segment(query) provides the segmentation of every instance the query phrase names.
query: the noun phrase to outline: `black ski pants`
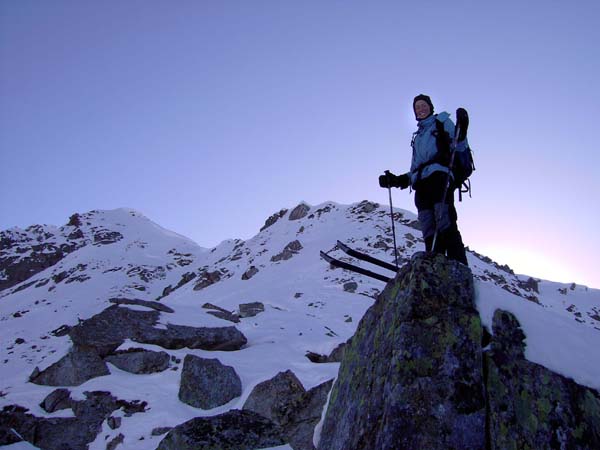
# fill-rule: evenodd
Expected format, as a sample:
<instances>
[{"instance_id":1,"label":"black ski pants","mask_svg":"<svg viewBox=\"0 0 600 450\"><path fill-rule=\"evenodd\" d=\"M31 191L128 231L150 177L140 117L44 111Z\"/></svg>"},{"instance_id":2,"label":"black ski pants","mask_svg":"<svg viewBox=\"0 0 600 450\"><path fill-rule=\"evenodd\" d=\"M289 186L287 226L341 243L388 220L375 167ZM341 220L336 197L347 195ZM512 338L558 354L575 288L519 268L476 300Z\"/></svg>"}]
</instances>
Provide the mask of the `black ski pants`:
<instances>
[{"instance_id":1,"label":"black ski pants","mask_svg":"<svg viewBox=\"0 0 600 450\"><path fill-rule=\"evenodd\" d=\"M415 188L415 203L427 252L431 250L436 229L438 233L434 251L445 255L450 259L456 260L468 266L464 245L457 224L457 213L454 204L454 186L450 185L445 200L442 199L447 178L447 174L442 172L435 172L426 178L421 180Z\"/></svg>"}]
</instances>

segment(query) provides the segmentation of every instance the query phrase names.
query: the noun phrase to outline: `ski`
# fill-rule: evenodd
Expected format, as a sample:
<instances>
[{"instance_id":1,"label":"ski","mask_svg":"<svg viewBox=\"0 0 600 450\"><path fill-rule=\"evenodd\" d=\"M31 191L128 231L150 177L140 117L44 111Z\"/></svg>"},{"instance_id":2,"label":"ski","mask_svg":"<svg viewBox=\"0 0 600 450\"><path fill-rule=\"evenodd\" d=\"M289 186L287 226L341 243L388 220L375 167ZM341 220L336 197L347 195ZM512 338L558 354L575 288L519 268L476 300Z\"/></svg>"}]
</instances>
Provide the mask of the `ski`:
<instances>
[{"instance_id":1,"label":"ski","mask_svg":"<svg viewBox=\"0 0 600 450\"><path fill-rule=\"evenodd\" d=\"M350 256L357 258L357 259L365 261L395 272L399 271L398 270L397 266L356 250L351 248L337 239L337 247Z\"/></svg>"},{"instance_id":2,"label":"ski","mask_svg":"<svg viewBox=\"0 0 600 450\"><path fill-rule=\"evenodd\" d=\"M320 251L320 256L330 264L335 267L337 267L348 270L370 277L387 283L392 279L385 276L362 268L339 260L332 257L325 253L326 252Z\"/></svg>"}]
</instances>

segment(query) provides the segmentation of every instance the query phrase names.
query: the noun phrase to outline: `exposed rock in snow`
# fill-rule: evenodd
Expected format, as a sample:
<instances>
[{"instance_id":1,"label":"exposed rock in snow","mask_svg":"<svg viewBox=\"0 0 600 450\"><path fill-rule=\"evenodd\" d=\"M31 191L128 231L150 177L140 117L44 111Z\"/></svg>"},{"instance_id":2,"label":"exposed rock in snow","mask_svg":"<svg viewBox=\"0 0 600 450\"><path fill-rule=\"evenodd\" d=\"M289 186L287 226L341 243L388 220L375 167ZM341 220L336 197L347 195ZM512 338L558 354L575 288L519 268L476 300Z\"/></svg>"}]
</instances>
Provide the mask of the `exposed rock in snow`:
<instances>
[{"instance_id":1,"label":"exposed rock in snow","mask_svg":"<svg viewBox=\"0 0 600 450\"><path fill-rule=\"evenodd\" d=\"M272 215L266 220L264 225L260 230L261 232L268 228L274 224L287 213L288 209L283 209L278 212Z\"/></svg>"},{"instance_id":2,"label":"exposed rock in snow","mask_svg":"<svg viewBox=\"0 0 600 450\"><path fill-rule=\"evenodd\" d=\"M315 426L319 422L326 399L332 385L332 380L321 384L307 392L291 370L278 373L274 378L258 384L252 391L245 404L243 409L253 411L281 426L283 430L283 435L293 448L299 450L310 450L314 449L312 441Z\"/></svg>"},{"instance_id":3,"label":"exposed rock in snow","mask_svg":"<svg viewBox=\"0 0 600 450\"><path fill-rule=\"evenodd\" d=\"M472 277L468 268L456 262L448 262L442 256L430 257L422 254L415 257L412 263L402 268L394 281L390 283L361 321L356 334L346 348L338 379L332 393L319 447L323 449L420 448L437 449L456 448L485 449L485 408L481 348L481 323L473 302L474 297Z\"/></svg>"},{"instance_id":4,"label":"exposed rock in snow","mask_svg":"<svg viewBox=\"0 0 600 450\"><path fill-rule=\"evenodd\" d=\"M93 378L111 374L105 363L95 350L90 347L78 346L74 346L71 351L57 362L42 371L36 368L30 376L30 381L35 384L51 386L77 386Z\"/></svg>"},{"instance_id":5,"label":"exposed rock in snow","mask_svg":"<svg viewBox=\"0 0 600 450\"><path fill-rule=\"evenodd\" d=\"M492 350L484 357L488 373L487 392L487 401L489 410L490 438L490 449L521 448L600 448L600 395L593 390L579 385L573 381L525 359L525 336L517 319L509 312L496 310L493 321L493 333Z\"/></svg>"},{"instance_id":6,"label":"exposed rock in snow","mask_svg":"<svg viewBox=\"0 0 600 450\"><path fill-rule=\"evenodd\" d=\"M0 446L22 441L16 434L34 445L44 449L58 450L60 449L87 450L89 445L96 437L101 430L102 424L115 410L122 409L127 416L145 411L146 402L129 402L117 399L107 392L85 392L86 399L81 401L71 401L74 417L62 418L53 418L37 417L27 412L27 409L14 405L4 407L0 414Z\"/></svg>"},{"instance_id":7,"label":"exposed rock in snow","mask_svg":"<svg viewBox=\"0 0 600 450\"><path fill-rule=\"evenodd\" d=\"M263 303L259 302L254 302L250 303L239 304L239 311L240 317L244 318L253 317L262 312L264 312L265 308Z\"/></svg>"},{"instance_id":8,"label":"exposed rock in snow","mask_svg":"<svg viewBox=\"0 0 600 450\"><path fill-rule=\"evenodd\" d=\"M299 252L303 247L301 243L296 239L285 246L281 253L274 255L271 259L272 262L276 262L284 260L289 260L293 256Z\"/></svg>"},{"instance_id":9,"label":"exposed rock in snow","mask_svg":"<svg viewBox=\"0 0 600 450\"><path fill-rule=\"evenodd\" d=\"M286 399L284 411L273 424L286 448L311 448L315 421L319 420L329 388L323 381L346 376L344 364L338 369L346 348L354 348L356 328L370 316L362 318L385 286L379 281L330 266L318 258L321 249L333 257L392 276L391 272L354 259L335 247L336 239L384 261L393 262L395 257L389 207L366 201L344 206L332 202L280 211L268 219L262 231L249 240L231 239L205 250L186 238L164 229L133 210L95 211L74 216L61 228L43 225L0 231L0 408L9 407L13 411L0 420L0 443L5 419L17 426L25 415L41 414L40 406L53 416L24 420L42 433L53 424L69 438L76 427L87 427L90 422L79 420L85 392L111 391L109 395L128 400L143 398L148 403L145 414L130 416L121 406L99 422L104 433L81 431L91 448L104 448L109 444L124 450L154 450L164 434L200 414L219 414L241 408L255 386L290 368L306 390ZM524 353L514 367L533 366L522 373L537 397L496 405L515 427L513 412L530 428L513 428L511 434L538 442L546 427L543 417L562 417L556 408L547 413L545 399L566 403L565 397L550 397L537 387L534 375L550 369L583 385L600 388L600 291L579 285L556 283L520 275L470 250L467 254L474 279L478 316L491 331L495 308L502 308L516 315L528 340ZM180 402L178 392L185 355L208 359L212 350L222 364L233 368L242 380L241 394L213 411L203 412ZM594 417L596 392L557 382L556 391L580 392L565 409L583 425L578 429L562 428L554 434L561 440L571 432L587 440L594 427L581 416ZM408 263L423 246L415 214L395 209L394 214L399 264ZM388 358L398 363L396 373L412 374L426 386L440 386L425 376L429 356L408 345ZM502 377L501 350L489 350L499 374L499 385L514 393L526 388ZM29 373L40 381L55 383L83 383L66 391L28 382ZM403 322L399 327L391 326L377 335L382 343L390 332L398 338L412 327ZM474 403L478 396L461 394L469 379L447 388ZM440 315L430 334L436 337L450 326ZM466 351L443 353L452 362ZM430 358L434 363L442 348L422 346L438 353ZM491 342L490 334L483 333L483 348ZM533 417L538 421L537 434L532 438ZM362 378L376 380L366 367ZM34 442L37 438L26 430L23 437ZM436 393L426 394L422 398L434 400ZM414 337L415 345L427 337ZM377 396L369 391L365 401ZM430 304L426 299L416 310ZM57 437L56 446L66 444ZM241 428L230 420L234 430ZM100 370L85 374L94 367Z\"/></svg>"},{"instance_id":10,"label":"exposed rock in snow","mask_svg":"<svg viewBox=\"0 0 600 450\"><path fill-rule=\"evenodd\" d=\"M293 209L290 213L288 220L292 221L301 219L305 217L310 209L310 206L307 205L303 203L301 203Z\"/></svg>"},{"instance_id":11,"label":"exposed rock in snow","mask_svg":"<svg viewBox=\"0 0 600 450\"><path fill-rule=\"evenodd\" d=\"M237 450L251 450L278 446L285 443L281 436L282 430L276 425L264 417L250 411L232 410L221 415L210 417L198 417L184 423L172 429L160 443L157 450L200 450L204 449Z\"/></svg>"},{"instance_id":12,"label":"exposed rock in snow","mask_svg":"<svg viewBox=\"0 0 600 450\"><path fill-rule=\"evenodd\" d=\"M260 270L253 265L248 268L248 270L242 275L241 279L244 280L248 280L250 279L259 272L259 271Z\"/></svg>"},{"instance_id":13,"label":"exposed rock in snow","mask_svg":"<svg viewBox=\"0 0 600 450\"><path fill-rule=\"evenodd\" d=\"M224 365L217 359L208 359L202 358L192 355L187 355L184 360L183 371L182 369L179 393L179 399L185 403L198 408L207 409L211 409L225 404L242 394L241 380L233 367Z\"/></svg>"},{"instance_id":14,"label":"exposed rock in snow","mask_svg":"<svg viewBox=\"0 0 600 450\"><path fill-rule=\"evenodd\" d=\"M170 355L164 351L158 352L147 350L134 348L123 351L118 351L113 354L106 357L105 361L114 365L120 369L135 374L146 374L164 371L169 367Z\"/></svg>"}]
</instances>

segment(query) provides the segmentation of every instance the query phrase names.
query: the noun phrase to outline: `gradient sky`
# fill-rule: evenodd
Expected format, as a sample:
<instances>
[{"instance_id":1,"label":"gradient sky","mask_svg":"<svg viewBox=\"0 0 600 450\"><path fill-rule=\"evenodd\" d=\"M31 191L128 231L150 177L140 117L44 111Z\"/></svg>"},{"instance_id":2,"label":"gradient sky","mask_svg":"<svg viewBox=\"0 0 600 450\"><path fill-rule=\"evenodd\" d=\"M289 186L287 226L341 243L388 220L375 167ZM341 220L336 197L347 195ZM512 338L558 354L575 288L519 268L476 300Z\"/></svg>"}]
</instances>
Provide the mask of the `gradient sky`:
<instances>
[{"instance_id":1,"label":"gradient sky","mask_svg":"<svg viewBox=\"0 0 600 450\"><path fill-rule=\"evenodd\" d=\"M410 137L416 126L411 107L413 97L421 92L431 96L437 112L466 107L472 116L469 134L477 169L472 178L474 197L459 204L459 223L465 244L520 273L600 288L599 243L600 193L598 144L600 91L600 1L447 1L441 2L361 1L177 1L149 0L63 1L5 0L0 2L0 229L42 223L63 225L74 212L125 207L137 209L158 223L210 248L226 238L248 238L256 234L269 214L302 201L351 203L366 199L388 204L388 192L378 187L377 178L386 168L400 174L410 167ZM416 211L410 192L394 190L394 206Z\"/></svg>"}]
</instances>

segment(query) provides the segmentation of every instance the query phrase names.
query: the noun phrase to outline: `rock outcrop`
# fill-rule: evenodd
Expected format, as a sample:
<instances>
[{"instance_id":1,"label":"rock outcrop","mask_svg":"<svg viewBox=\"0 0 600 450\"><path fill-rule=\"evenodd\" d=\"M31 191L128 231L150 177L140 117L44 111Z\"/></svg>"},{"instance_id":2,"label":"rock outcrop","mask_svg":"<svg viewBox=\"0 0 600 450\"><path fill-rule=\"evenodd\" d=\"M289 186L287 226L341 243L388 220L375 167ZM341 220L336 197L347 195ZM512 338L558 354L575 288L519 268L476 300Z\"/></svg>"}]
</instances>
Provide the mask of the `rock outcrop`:
<instances>
[{"instance_id":1,"label":"rock outcrop","mask_svg":"<svg viewBox=\"0 0 600 450\"><path fill-rule=\"evenodd\" d=\"M291 221L298 220L304 218L308 213L311 207L303 203L301 203L298 205L291 211L288 219Z\"/></svg>"},{"instance_id":2,"label":"rock outcrop","mask_svg":"<svg viewBox=\"0 0 600 450\"><path fill-rule=\"evenodd\" d=\"M224 365L218 359L208 359L202 358L192 355L186 355L181 376L179 395L179 399L185 403L198 408L207 409L211 409L223 405L241 395L242 391L241 380L233 367Z\"/></svg>"},{"instance_id":3,"label":"rock outcrop","mask_svg":"<svg viewBox=\"0 0 600 450\"><path fill-rule=\"evenodd\" d=\"M184 423L172 429L159 444L156 450L251 450L279 446L285 443L281 436L282 432L279 427L267 419L251 411L233 410L220 415L211 417L198 417Z\"/></svg>"},{"instance_id":4,"label":"rock outcrop","mask_svg":"<svg viewBox=\"0 0 600 450\"><path fill-rule=\"evenodd\" d=\"M247 342L244 335L234 327L197 327L169 324L164 328L155 328L161 313L155 310L139 311L115 305L69 329L68 333L74 345L68 354L55 363L43 370L36 368L30 376L30 381L37 384L52 386L77 386L90 379L110 373L105 361L110 362L122 369L134 373L149 373L164 370L168 367L169 355L165 352L154 352L141 350L125 352L115 350L128 339L141 343L157 345L166 349L179 349L183 348L228 351L240 350ZM155 302L147 302L153 305L160 305Z\"/></svg>"},{"instance_id":5,"label":"rock outcrop","mask_svg":"<svg viewBox=\"0 0 600 450\"><path fill-rule=\"evenodd\" d=\"M418 253L399 272L362 319L356 333L347 345L323 425L319 450L350 449L479 449L564 448L583 449L600 448L600 396L597 392L525 359L525 336L516 318L508 312L497 310L494 317L490 351L482 349L491 336L483 331L478 313L474 308L472 275L467 267L438 255Z\"/></svg>"},{"instance_id":6,"label":"rock outcrop","mask_svg":"<svg viewBox=\"0 0 600 450\"><path fill-rule=\"evenodd\" d=\"M241 318L254 317L260 313L264 312L265 310L264 304L261 302L253 302L249 303L239 304L239 314Z\"/></svg>"},{"instance_id":7,"label":"rock outcrop","mask_svg":"<svg viewBox=\"0 0 600 450\"><path fill-rule=\"evenodd\" d=\"M494 313L492 350L485 355L485 366L487 370L487 394L490 430L489 448L495 450L514 448L548 449L553 448L593 449L600 448L600 397L597 392L579 385L572 380L555 373L544 367L526 360L524 356L525 345L523 341L525 336L516 318L509 312L498 310Z\"/></svg>"},{"instance_id":8,"label":"rock outcrop","mask_svg":"<svg viewBox=\"0 0 600 450\"><path fill-rule=\"evenodd\" d=\"M294 240L286 245L282 251L282 252L278 254L271 257L271 261L274 262L289 260L291 258L301 250L304 249L302 245L298 240Z\"/></svg>"},{"instance_id":9,"label":"rock outcrop","mask_svg":"<svg viewBox=\"0 0 600 450\"><path fill-rule=\"evenodd\" d=\"M473 284L470 269L439 256L431 257L421 253L399 272L394 282L390 283L362 319L355 335L346 348L323 427L320 450L421 448L436 449L458 448L485 449L485 408L481 348L481 321L473 303Z\"/></svg>"},{"instance_id":10,"label":"rock outcrop","mask_svg":"<svg viewBox=\"0 0 600 450\"><path fill-rule=\"evenodd\" d=\"M159 352L136 348L123 351L118 351L111 355L105 358L105 361L110 363L122 370L136 374L146 374L164 371L169 367L170 355L163 351Z\"/></svg>"},{"instance_id":11,"label":"rock outcrop","mask_svg":"<svg viewBox=\"0 0 600 450\"><path fill-rule=\"evenodd\" d=\"M322 410L332 385L333 379L323 383L308 391L305 390L302 384L292 372L288 370L280 373L271 379L258 384L253 390L244 405L243 409L253 411L281 426L283 435L286 441L296 450L314 450L313 441L314 428L321 418Z\"/></svg>"},{"instance_id":12,"label":"rock outcrop","mask_svg":"<svg viewBox=\"0 0 600 450\"><path fill-rule=\"evenodd\" d=\"M85 392L86 399L81 401L71 400L69 392L65 390L53 391L52 399L46 398L42 404L49 406L55 400L72 409L75 417L61 418L50 418L34 416L21 406L13 405L4 407L0 412L0 446L20 442L23 438L30 443L40 448L51 450L86 450L89 443L93 441L101 430L103 421L109 418L113 411L122 408L126 416L145 411L146 402L129 402L117 399L107 392L98 391L90 392Z\"/></svg>"},{"instance_id":13,"label":"rock outcrop","mask_svg":"<svg viewBox=\"0 0 600 450\"><path fill-rule=\"evenodd\" d=\"M82 346L74 346L67 355L41 372L37 367L30 376L30 381L36 384L51 386L78 386L91 379L97 377L111 374L106 364L93 348Z\"/></svg>"}]
</instances>

